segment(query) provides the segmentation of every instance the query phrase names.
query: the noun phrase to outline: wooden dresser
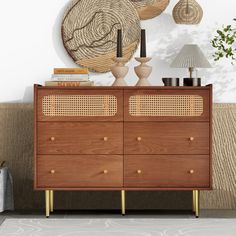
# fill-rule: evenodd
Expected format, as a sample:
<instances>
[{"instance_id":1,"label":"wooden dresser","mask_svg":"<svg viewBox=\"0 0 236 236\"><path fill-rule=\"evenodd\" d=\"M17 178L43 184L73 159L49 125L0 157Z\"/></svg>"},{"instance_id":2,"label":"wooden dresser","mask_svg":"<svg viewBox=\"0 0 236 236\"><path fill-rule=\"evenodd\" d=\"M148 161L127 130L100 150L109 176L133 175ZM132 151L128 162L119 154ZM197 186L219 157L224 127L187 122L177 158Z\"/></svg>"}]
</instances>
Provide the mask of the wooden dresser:
<instances>
[{"instance_id":1,"label":"wooden dresser","mask_svg":"<svg viewBox=\"0 0 236 236\"><path fill-rule=\"evenodd\" d=\"M210 190L212 185L211 166L212 85L204 87L81 87L77 88L55 87L47 87L35 85L34 89L35 121L35 190L45 190L47 218L53 210L54 190L121 190L121 204L122 214L125 214L125 191L140 190L188 190L193 191L193 212L199 217L199 190Z\"/></svg>"}]
</instances>

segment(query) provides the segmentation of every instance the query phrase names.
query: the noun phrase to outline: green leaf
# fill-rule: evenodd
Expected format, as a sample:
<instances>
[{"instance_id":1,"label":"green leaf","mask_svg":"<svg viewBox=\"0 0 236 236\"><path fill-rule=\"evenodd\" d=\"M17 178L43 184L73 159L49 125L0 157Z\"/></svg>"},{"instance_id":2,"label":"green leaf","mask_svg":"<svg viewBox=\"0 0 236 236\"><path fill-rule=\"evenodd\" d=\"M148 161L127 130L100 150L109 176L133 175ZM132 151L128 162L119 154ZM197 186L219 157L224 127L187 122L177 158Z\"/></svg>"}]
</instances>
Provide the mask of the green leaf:
<instances>
[{"instance_id":1,"label":"green leaf","mask_svg":"<svg viewBox=\"0 0 236 236\"><path fill-rule=\"evenodd\" d=\"M210 42L212 46L215 50L214 54L212 55L215 61L217 61L224 57L232 61L236 61L236 48L235 44L236 40L236 26L232 26L231 24L227 25L223 25L222 28L217 30L216 33L217 33ZM233 21L236 21L236 18L234 18Z\"/></svg>"}]
</instances>

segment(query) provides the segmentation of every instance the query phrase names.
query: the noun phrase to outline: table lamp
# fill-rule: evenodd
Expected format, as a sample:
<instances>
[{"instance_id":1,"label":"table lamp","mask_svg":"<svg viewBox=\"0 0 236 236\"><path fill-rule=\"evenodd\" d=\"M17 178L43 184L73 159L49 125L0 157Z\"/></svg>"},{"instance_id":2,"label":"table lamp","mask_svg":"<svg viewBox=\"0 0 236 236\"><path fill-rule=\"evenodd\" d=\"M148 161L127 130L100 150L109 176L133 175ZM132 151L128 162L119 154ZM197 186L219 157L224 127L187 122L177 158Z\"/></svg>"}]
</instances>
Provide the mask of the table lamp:
<instances>
[{"instance_id":1,"label":"table lamp","mask_svg":"<svg viewBox=\"0 0 236 236\"><path fill-rule=\"evenodd\" d=\"M188 68L190 76L188 77L192 79L193 79L193 74L194 68L211 68L211 64L210 64L201 50L198 45L192 44L187 44L186 46L185 44L177 56L174 60L171 65L172 68Z\"/></svg>"}]
</instances>

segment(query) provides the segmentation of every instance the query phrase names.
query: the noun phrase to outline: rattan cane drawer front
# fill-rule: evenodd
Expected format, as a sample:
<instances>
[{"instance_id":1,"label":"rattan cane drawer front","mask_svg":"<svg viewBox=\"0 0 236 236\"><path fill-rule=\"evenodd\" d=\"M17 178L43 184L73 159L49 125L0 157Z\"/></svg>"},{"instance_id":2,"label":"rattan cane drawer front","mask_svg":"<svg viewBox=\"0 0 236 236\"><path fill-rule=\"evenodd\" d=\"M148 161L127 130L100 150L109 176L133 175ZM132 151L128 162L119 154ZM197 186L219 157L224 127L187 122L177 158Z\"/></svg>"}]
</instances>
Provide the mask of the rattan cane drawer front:
<instances>
[{"instance_id":1,"label":"rattan cane drawer front","mask_svg":"<svg viewBox=\"0 0 236 236\"><path fill-rule=\"evenodd\" d=\"M46 188L46 187L57 188L77 188L82 187L86 188L93 187L122 187L123 183L123 156L119 155L73 155L69 156L67 155L44 155L42 156L37 156L37 187Z\"/></svg>"},{"instance_id":2,"label":"rattan cane drawer front","mask_svg":"<svg viewBox=\"0 0 236 236\"><path fill-rule=\"evenodd\" d=\"M126 110L125 111L125 119L131 121L165 120L170 121L183 121L194 120L198 121L203 120L209 120L209 98L208 91L200 91L196 92L186 91L169 92L165 91L146 91L142 91L132 92L126 92L125 97Z\"/></svg>"},{"instance_id":3,"label":"rattan cane drawer front","mask_svg":"<svg viewBox=\"0 0 236 236\"><path fill-rule=\"evenodd\" d=\"M196 187L205 188L210 188L210 159L208 155L161 155L126 155L124 158L124 183L125 187L143 187L166 188L192 188Z\"/></svg>"},{"instance_id":4,"label":"rattan cane drawer front","mask_svg":"<svg viewBox=\"0 0 236 236\"><path fill-rule=\"evenodd\" d=\"M88 92L78 90L72 91L58 91L41 91L41 94L39 94L38 108L38 117L40 121L88 121L92 120L99 121L107 120L112 121L118 121L122 120L123 116L123 107L122 109L123 101L123 91L91 91L86 91Z\"/></svg>"},{"instance_id":5,"label":"rattan cane drawer front","mask_svg":"<svg viewBox=\"0 0 236 236\"><path fill-rule=\"evenodd\" d=\"M209 143L209 122L126 122L124 125L124 153L127 154L203 154L209 155L210 150Z\"/></svg>"},{"instance_id":6,"label":"rattan cane drawer front","mask_svg":"<svg viewBox=\"0 0 236 236\"><path fill-rule=\"evenodd\" d=\"M38 122L37 128L38 130L38 139L37 150L38 154L123 154L123 122Z\"/></svg>"}]
</instances>

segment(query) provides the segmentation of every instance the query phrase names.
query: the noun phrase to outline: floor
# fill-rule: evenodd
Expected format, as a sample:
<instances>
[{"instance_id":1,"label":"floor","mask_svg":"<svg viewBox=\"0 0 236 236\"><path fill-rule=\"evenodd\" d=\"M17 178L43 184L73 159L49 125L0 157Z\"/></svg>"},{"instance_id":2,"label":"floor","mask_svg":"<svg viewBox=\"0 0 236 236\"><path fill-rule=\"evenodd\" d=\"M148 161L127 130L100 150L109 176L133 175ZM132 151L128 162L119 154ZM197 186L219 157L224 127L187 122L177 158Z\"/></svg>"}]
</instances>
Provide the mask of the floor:
<instances>
[{"instance_id":1,"label":"floor","mask_svg":"<svg viewBox=\"0 0 236 236\"><path fill-rule=\"evenodd\" d=\"M64 235L64 233L73 229L75 234L68 234L71 235L125 235L164 235L168 236L177 235L182 236L186 235L190 236L194 235L215 235L223 235L227 236L236 235L236 210L202 210L199 220L195 218L190 211L128 211L125 216L121 216L119 211L57 211L51 215L50 219L45 219L44 212L7 212L0 215L0 224L4 223L0 228L1 236L14 235L16 231L21 235L25 236L32 235ZM24 234L19 233L19 229L23 230ZM32 234L33 230L37 231ZM40 233L36 232L40 229ZM30 227L31 232L28 231Z\"/></svg>"},{"instance_id":2,"label":"floor","mask_svg":"<svg viewBox=\"0 0 236 236\"><path fill-rule=\"evenodd\" d=\"M152 210L154 211L128 211L125 216L120 215L120 211L96 211L90 210L92 211L57 211L50 215L50 219L78 219L101 218L112 218L116 219L131 218L146 218L169 219L195 219L195 218L191 211L170 211L164 210L158 211ZM5 219L13 219L17 218L18 219L23 218L36 219L34 218L41 219L45 219L44 211L20 211L16 212L8 212L0 213L0 226ZM236 210L201 210L200 215L200 219L211 219L209 218L216 219L236 219Z\"/></svg>"}]
</instances>

